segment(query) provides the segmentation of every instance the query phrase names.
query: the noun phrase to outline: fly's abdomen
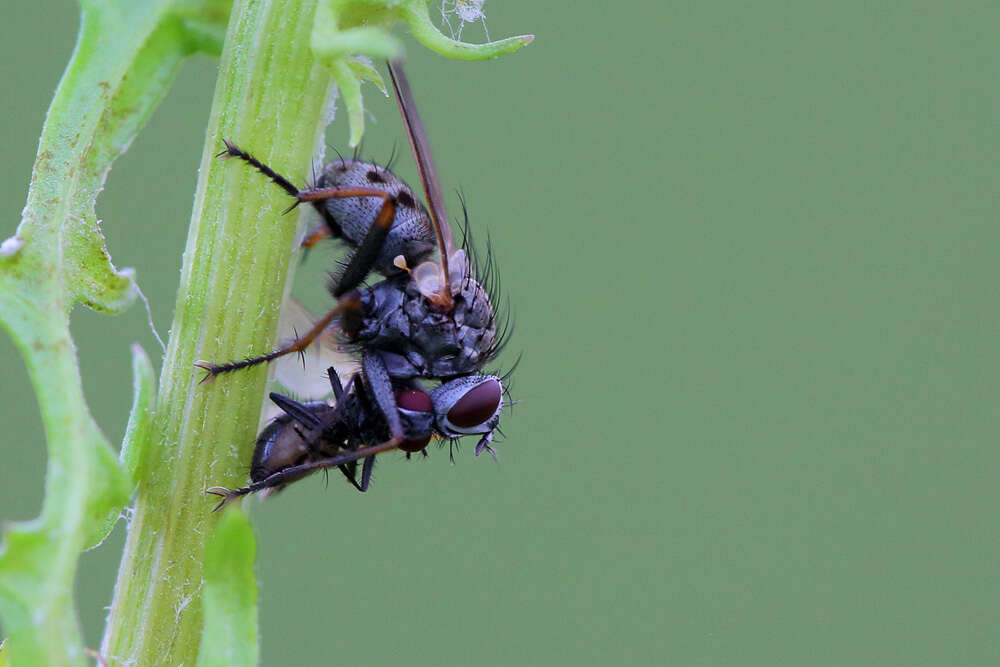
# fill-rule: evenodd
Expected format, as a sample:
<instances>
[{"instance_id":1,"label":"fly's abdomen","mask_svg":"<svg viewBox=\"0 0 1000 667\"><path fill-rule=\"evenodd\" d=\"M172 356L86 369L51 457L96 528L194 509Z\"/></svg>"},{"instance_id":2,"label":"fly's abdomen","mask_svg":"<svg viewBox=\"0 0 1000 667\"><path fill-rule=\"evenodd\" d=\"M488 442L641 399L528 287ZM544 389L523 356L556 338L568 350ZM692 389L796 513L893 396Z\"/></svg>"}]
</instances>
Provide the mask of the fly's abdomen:
<instances>
[{"instance_id":1,"label":"fly's abdomen","mask_svg":"<svg viewBox=\"0 0 1000 667\"><path fill-rule=\"evenodd\" d=\"M393 197L396 209L391 229L375 263L375 270L384 275L391 275L399 271L392 262L396 256L403 255L410 266L415 266L429 255L435 246L435 238L426 209L414 196L409 187L386 168L373 163L354 160L339 160L327 165L317 184L316 188L347 187L363 187L385 191ZM384 200L379 197L344 197L324 200L322 206L338 227L331 230L335 236L340 236L352 247L358 246L382 207Z\"/></svg>"}]
</instances>

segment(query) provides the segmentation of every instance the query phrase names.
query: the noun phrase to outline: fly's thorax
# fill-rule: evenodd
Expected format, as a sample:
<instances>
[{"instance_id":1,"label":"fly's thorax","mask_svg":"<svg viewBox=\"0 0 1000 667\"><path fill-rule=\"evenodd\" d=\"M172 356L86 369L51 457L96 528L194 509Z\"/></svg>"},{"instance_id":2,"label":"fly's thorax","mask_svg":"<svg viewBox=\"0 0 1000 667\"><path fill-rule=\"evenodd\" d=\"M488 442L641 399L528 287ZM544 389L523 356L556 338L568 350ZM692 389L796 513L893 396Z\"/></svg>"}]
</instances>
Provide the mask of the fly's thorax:
<instances>
[{"instance_id":1,"label":"fly's thorax","mask_svg":"<svg viewBox=\"0 0 1000 667\"><path fill-rule=\"evenodd\" d=\"M415 266L435 249L435 239L429 216L424 206L414 195L409 187L386 168L373 163L354 160L338 160L326 166L316 185L317 188L344 187L361 187L381 190L392 196L396 207L392 227L377 259L375 269L384 276L400 272L393 264L394 257L403 255L410 264ZM340 236L352 247L358 247L385 202L381 197L346 197L327 199L321 204L339 228L331 230L335 236Z\"/></svg>"},{"instance_id":2,"label":"fly's thorax","mask_svg":"<svg viewBox=\"0 0 1000 667\"><path fill-rule=\"evenodd\" d=\"M351 342L380 352L385 360L390 376L397 380L418 377L442 379L478 372L492 359L496 334L494 310L487 293L473 278L468 278L454 296L454 310L442 312L434 308L419 291L414 283L404 276L383 281L362 291L363 324Z\"/></svg>"},{"instance_id":3,"label":"fly's thorax","mask_svg":"<svg viewBox=\"0 0 1000 667\"><path fill-rule=\"evenodd\" d=\"M419 343L429 370L428 377L444 378L476 372L489 362L495 336L495 323L494 310L488 295L476 281L470 277L462 285L461 290L454 294L454 309L448 313L438 312L419 292L413 284L408 285L407 294L403 307L411 324L411 338Z\"/></svg>"}]
</instances>

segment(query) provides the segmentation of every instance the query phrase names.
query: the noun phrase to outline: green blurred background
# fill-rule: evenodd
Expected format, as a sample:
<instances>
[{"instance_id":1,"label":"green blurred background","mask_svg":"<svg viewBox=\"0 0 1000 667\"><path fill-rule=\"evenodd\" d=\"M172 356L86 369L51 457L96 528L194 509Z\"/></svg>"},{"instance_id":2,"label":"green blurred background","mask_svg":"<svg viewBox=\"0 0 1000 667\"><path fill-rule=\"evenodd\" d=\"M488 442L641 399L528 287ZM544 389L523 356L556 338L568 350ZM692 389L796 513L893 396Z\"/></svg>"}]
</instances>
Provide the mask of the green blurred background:
<instances>
[{"instance_id":1,"label":"green blurred background","mask_svg":"<svg viewBox=\"0 0 1000 667\"><path fill-rule=\"evenodd\" d=\"M250 501L259 541L263 665L373 664L986 665L1000 661L997 493L998 283L1000 5L983 2L548 3L494 0L485 6L491 36L536 32L537 42L517 54L479 65L443 60L410 43L409 70L453 210L462 186L476 233L491 232L518 327L503 364L525 352L512 387L520 403L504 421L499 465L463 450L453 468L442 451L422 463L384 456L370 494L357 494L338 479L305 481L269 502ZM97 209L116 265L135 267L161 333L169 326L215 72L214 60L189 61L163 105L110 175ZM45 110L74 43L78 10L69 0L8 6L0 44L2 238L12 234L22 207ZM1 339L0 518L28 519L40 510L45 455L40 420L23 363L7 337ZM140 304L114 320L77 308L73 322L89 404L111 441L121 441L130 400L129 343L137 340L158 357ZM105 546L82 557L78 603L89 646L97 647L123 540L121 523ZM364 152L384 160L403 135L392 103L367 90L372 112ZM328 302L319 279L333 251L325 249L300 269L296 292L315 309ZM347 127L339 116L330 128L330 143L344 147ZM414 183L411 159L403 157L398 172ZM470 25L463 36L481 41L482 26Z\"/></svg>"}]
</instances>

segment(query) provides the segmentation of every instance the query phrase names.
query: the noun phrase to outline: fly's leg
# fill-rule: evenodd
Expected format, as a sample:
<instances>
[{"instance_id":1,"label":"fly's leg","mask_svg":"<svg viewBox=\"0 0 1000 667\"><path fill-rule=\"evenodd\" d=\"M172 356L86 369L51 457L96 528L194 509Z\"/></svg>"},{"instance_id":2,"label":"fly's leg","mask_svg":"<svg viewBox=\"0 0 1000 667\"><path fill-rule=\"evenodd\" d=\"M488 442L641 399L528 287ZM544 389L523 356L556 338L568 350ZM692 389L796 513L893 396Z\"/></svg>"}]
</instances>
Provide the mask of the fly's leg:
<instances>
[{"instance_id":1,"label":"fly's leg","mask_svg":"<svg viewBox=\"0 0 1000 667\"><path fill-rule=\"evenodd\" d=\"M372 398L376 408L387 424L391 438L402 440L404 435L393 388L386 364L381 356L375 352L366 352L362 358L362 372L366 387Z\"/></svg>"},{"instance_id":2,"label":"fly's leg","mask_svg":"<svg viewBox=\"0 0 1000 667\"><path fill-rule=\"evenodd\" d=\"M376 189L360 187L333 187L327 188L304 190L297 194L298 202L320 202L327 199L351 197L378 197L384 200L378 213L366 232L364 237L341 274L336 285L331 288L332 295L338 299L358 286L371 271L381 251L392 225L395 215L396 202L393 196L386 192Z\"/></svg>"},{"instance_id":3,"label":"fly's leg","mask_svg":"<svg viewBox=\"0 0 1000 667\"><path fill-rule=\"evenodd\" d=\"M299 243L299 247L303 250L301 261L305 262L311 249L321 241L327 238L340 238L332 233L331 230L332 218L331 221L326 224L318 225L309 230ZM326 213L324 209L325 217L329 217Z\"/></svg>"},{"instance_id":4,"label":"fly's leg","mask_svg":"<svg viewBox=\"0 0 1000 667\"><path fill-rule=\"evenodd\" d=\"M394 441L398 444L403 441L403 430L395 398L395 394L387 368L383 359L376 353L365 353L362 359L362 371L364 391L360 394L368 394L372 400L373 406L384 419L389 428L390 442ZM372 455L364 459L359 490L366 491L369 487L376 457Z\"/></svg>"},{"instance_id":5,"label":"fly's leg","mask_svg":"<svg viewBox=\"0 0 1000 667\"><path fill-rule=\"evenodd\" d=\"M379 255L390 230L395 216L395 200L391 195L381 190L361 187L339 187L299 190L288 180L231 142L225 141L227 149L219 156L240 158L258 170L296 199L294 206L304 202L316 203L335 198L360 197L377 197L383 200L382 206L331 292L338 302L305 336L272 352L243 360L220 364L204 361L197 362L195 366L207 371L204 382L222 373L234 371L268 362L291 353L303 352L339 315L346 331L358 328L361 308L360 297L356 289L370 272Z\"/></svg>"},{"instance_id":6,"label":"fly's leg","mask_svg":"<svg viewBox=\"0 0 1000 667\"><path fill-rule=\"evenodd\" d=\"M362 470L362 481L359 490L363 492L367 491L370 484L373 469L375 461L375 456L373 455L366 458L363 463Z\"/></svg>"},{"instance_id":7,"label":"fly's leg","mask_svg":"<svg viewBox=\"0 0 1000 667\"><path fill-rule=\"evenodd\" d=\"M374 406L386 420L391 438L379 444L347 451L332 457L312 461L282 469L266 478L239 489L229 489L222 487L211 487L205 492L222 498L214 510L219 509L229 502L240 497L297 480L317 470L338 467L353 484L357 461L363 460L361 483L355 484L359 491L366 491L370 483L372 467L377 454L398 448L404 437L391 382L385 363L380 356L374 353L367 353L362 360L362 387L372 396Z\"/></svg>"},{"instance_id":8,"label":"fly's leg","mask_svg":"<svg viewBox=\"0 0 1000 667\"><path fill-rule=\"evenodd\" d=\"M362 470L362 478L360 484L357 479L357 461L353 461L347 464L339 465L338 468L355 489L363 493L367 491L369 487L375 457L373 455L366 458L363 463Z\"/></svg>"},{"instance_id":9,"label":"fly's leg","mask_svg":"<svg viewBox=\"0 0 1000 667\"><path fill-rule=\"evenodd\" d=\"M238 370L274 360L288 354L302 352L328 327L333 320L339 316L343 322L360 318L361 304L360 294L355 290L340 299L336 305L314 325L312 329L304 335L291 343L266 354L242 360L219 364L206 361L197 361L195 366L207 372L201 382L205 382L220 374Z\"/></svg>"},{"instance_id":10,"label":"fly's leg","mask_svg":"<svg viewBox=\"0 0 1000 667\"><path fill-rule=\"evenodd\" d=\"M218 156L223 158L236 157L246 162L266 176L296 200L292 208L307 202L314 204L320 213L328 217L326 210L321 204L325 200L337 198L362 197L376 197L383 200L383 204L333 290L334 297L339 298L358 286L370 272L381 251L384 241L394 221L396 202L391 194L379 189L362 187L338 187L299 189L287 179L230 141L224 140L227 149ZM328 220L331 235L337 236L339 228L334 221ZM309 238L315 234L315 229Z\"/></svg>"},{"instance_id":11,"label":"fly's leg","mask_svg":"<svg viewBox=\"0 0 1000 667\"><path fill-rule=\"evenodd\" d=\"M333 366L327 368L327 373L336 402L339 404L344 395L344 389L338 374Z\"/></svg>"},{"instance_id":12,"label":"fly's leg","mask_svg":"<svg viewBox=\"0 0 1000 667\"><path fill-rule=\"evenodd\" d=\"M269 395L270 400L278 407L282 409L285 413L303 425L310 429L318 428L321 424L320 420L310 411L309 407L288 397L272 391Z\"/></svg>"},{"instance_id":13,"label":"fly's leg","mask_svg":"<svg viewBox=\"0 0 1000 667\"><path fill-rule=\"evenodd\" d=\"M300 247L304 249L310 249L326 238L331 237L332 236L327 225L319 225L309 230L300 242Z\"/></svg>"},{"instance_id":14,"label":"fly's leg","mask_svg":"<svg viewBox=\"0 0 1000 667\"><path fill-rule=\"evenodd\" d=\"M220 509L227 503L243 496L269 488L286 484L299 479L318 470L337 467L398 448L399 442L394 438L379 444L343 453L333 457L308 462L283 469L262 480L238 489L229 489L222 487L211 487L205 491L222 498L213 511Z\"/></svg>"},{"instance_id":15,"label":"fly's leg","mask_svg":"<svg viewBox=\"0 0 1000 667\"><path fill-rule=\"evenodd\" d=\"M349 482L360 492L364 492L368 489L363 487L358 482L356 477L357 461L338 466L338 468Z\"/></svg>"},{"instance_id":16,"label":"fly's leg","mask_svg":"<svg viewBox=\"0 0 1000 667\"><path fill-rule=\"evenodd\" d=\"M362 480L359 484L356 477L357 462L355 461L338 467L350 483L360 492L366 492L369 487L374 461L374 455L365 459L362 470ZM335 398L338 403L344 398L345 392L335 368L330 366L328 369L328 375ZM363 391L358 395L364 397ZM353 383L353 377L349 385Z\"/></svg>"}]
</instances>

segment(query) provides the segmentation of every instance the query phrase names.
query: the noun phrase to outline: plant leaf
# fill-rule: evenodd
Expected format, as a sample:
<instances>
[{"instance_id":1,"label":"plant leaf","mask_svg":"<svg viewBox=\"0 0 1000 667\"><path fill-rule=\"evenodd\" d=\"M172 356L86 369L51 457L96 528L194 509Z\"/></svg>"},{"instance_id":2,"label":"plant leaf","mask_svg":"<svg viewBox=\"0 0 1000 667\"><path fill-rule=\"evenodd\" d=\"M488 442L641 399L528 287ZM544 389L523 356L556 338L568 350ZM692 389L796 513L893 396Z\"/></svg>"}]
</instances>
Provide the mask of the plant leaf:
<instances>
[{"instance_id":1,"label":"plant leaf","mask_svg":"<svg viewBox=\"0 0 1000 667\"><path fill-rule=\"evenodd\" d=\"M152 435L152 412L156 398L155 374L151 362L141 346L135 343L132 347L133 392L133 401L119 458L122 465L131 480L133 487L143 475L142 463Z\"/></svg>"},{"instance_id":2,"label":"plant leaf","mask_svg":"<svg viewBox=\"0 0 1000 667\"><path fill-rule=\"evenodd\" d=\"M348 64L352 71L361 82L367 81L375 84L384 95L388 96L388 90L381 75L375 67L371 59L365 56L355 56L348 59Z\"/></svg>"},{"instance_id":3,"label":"plant leaf","mask_svg":"<svg viewBox=\"0 0 1000 667\"><path fill-rule=\"evenodd\" d=\"M118 313L134 301L137 293L133 270L115 268L107 251L93 207L113 160L127 147L163 97L183 58L204 43L188 34L185 20L207 25L225 4L219 0L174 2L170 0L90 0L84 3L77 45L53 99L40 140L27 200L16 235L0 244L0 321L24 356L39 403L48 444L46 491L40 518L10 527L0 550L0 611L9 640L7 648L16 664L84 664L86 659L73 602L73 586L79 552L106 534L109 517L116 516L128 498L131 485L87 408L69 326L69 313L76 302L105 313Z\"/></svg>"},{"instance_id":4,"label":"plant leaf","mask_svg":"<svg viewBox=\"0 0 1000 667\"><path fill-rule=\"evenodd\" d=\"M257 616L257 588L254 574L255 540L248 518L236 505L225 511L206 550L203 593L205 621L198 661L200 667L226 667L255 665L258 659Z\"/></svg>"},{"instance_id":5,"label":"plant leaf","mask_svg":"<svg viewBox=\"0 0 1000 667\"><path fill-rule=\"evenodd\" d=\"M153 410L155 399L155 373L148 357L140 345L132 345L133 401L119 457L119 461L126 474L129 491L126 498L131 496L142 473L141 468L143 457L151 440L153 425ZM87 549L92 549L100 545L108 536L121 515L125 505L122 503L111 506L103 521L87 539Z\"/></svg>"},{"instance_id":6,"label":"plant leaf","mask_svg":"<svg viewBox=\"0 0 1000 667\"><path fill-rule=\"evenodd\" d=\"M402 45L390 32L396 22L405 22L418 42L435 52L448 57L469 60L489 59L516 50L532 42L534 35L524 35L482 44L470 44L445 36L429 17L426 0L320 0L317 6L311 39L311 47L318 60L324 64L337 84L347 112L350 126L349 144L354 147L359 144L364 132L364 108L360 85L363 80L374 80L367 69L358 67L357 56L391 60L402 56ZM386 89L379 76L378 83L384 94Z\"/></svg>"}]
</instances>

